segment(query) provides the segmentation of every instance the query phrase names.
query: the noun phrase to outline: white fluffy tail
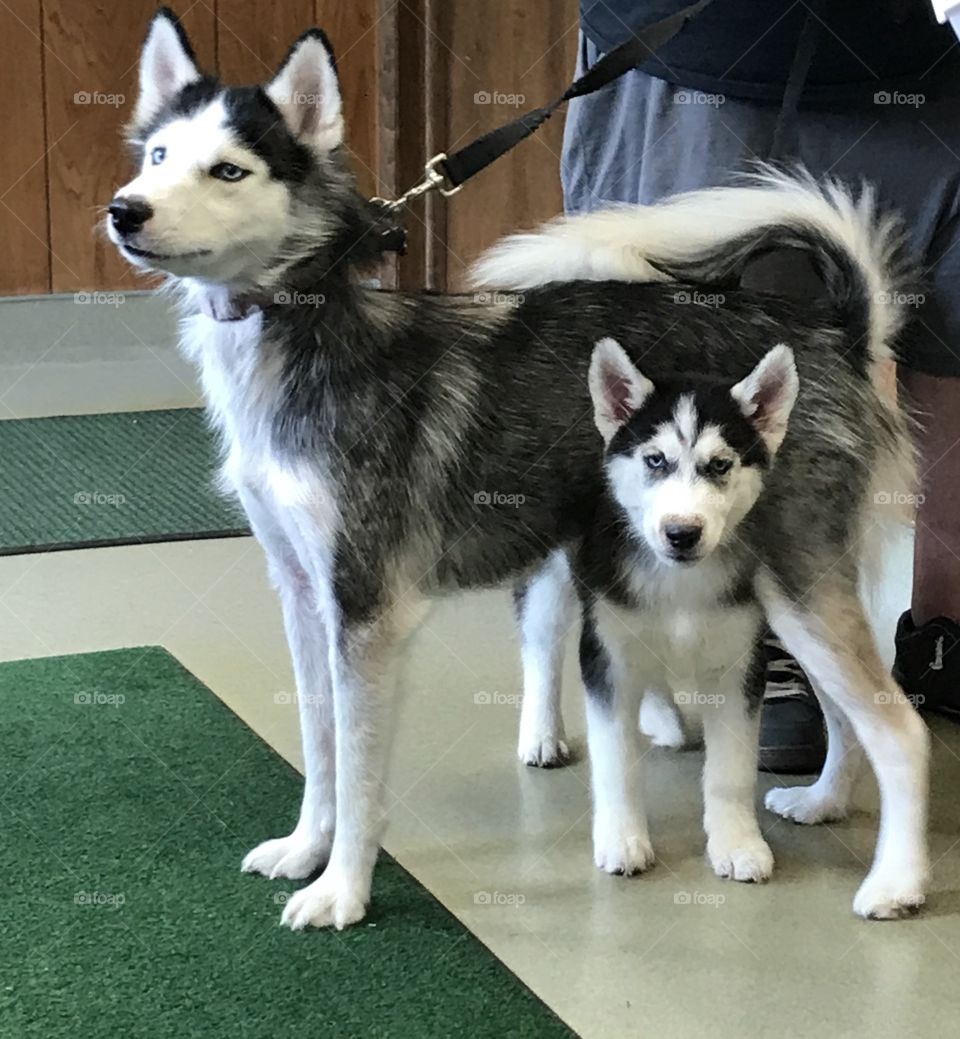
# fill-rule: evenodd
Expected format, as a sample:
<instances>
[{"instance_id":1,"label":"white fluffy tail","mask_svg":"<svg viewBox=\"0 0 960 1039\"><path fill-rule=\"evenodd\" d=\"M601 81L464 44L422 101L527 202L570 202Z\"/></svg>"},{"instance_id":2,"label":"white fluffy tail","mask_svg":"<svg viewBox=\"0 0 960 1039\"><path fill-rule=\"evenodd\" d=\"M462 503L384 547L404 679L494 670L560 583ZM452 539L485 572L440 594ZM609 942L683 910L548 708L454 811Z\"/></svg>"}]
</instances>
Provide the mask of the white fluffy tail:
<instances>
[{"instance_id":1,"label":"white fluffy tail","mask_svg":"<svg viewBox=\"0 0 960 1039\"><path fill-rule=\"evenodd\" d=\"M788 246L807 250L825 277L828 292L843 313L852 342L859 342L867 364L891 357L891 347L905 320L906 303L904 289L912 283L913 273L902 248L902 228L896 217L879 215L872 189L864 185L857 197L834 180L819 183L802 170L788 174L766 169L741 186L712 188L679 195L652 206L623 205L589 214L560 218L533 232L507 237L482 256L471 273L475 284L505 289L531 289L556 281L588 280L661 281L677 278L704 283L723 281L736 274L751 257L775 247Z\"/></svg>"}]
</instances>

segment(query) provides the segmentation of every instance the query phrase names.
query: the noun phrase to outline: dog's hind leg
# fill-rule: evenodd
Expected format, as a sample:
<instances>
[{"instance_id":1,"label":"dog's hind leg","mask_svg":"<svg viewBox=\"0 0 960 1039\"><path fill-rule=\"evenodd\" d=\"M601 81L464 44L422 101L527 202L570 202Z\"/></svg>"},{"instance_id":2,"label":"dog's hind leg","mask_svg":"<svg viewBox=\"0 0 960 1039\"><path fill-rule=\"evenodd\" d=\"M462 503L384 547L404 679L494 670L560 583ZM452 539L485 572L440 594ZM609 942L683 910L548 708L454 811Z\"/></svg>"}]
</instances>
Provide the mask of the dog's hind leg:
<instances>
[{"instance_id":1,"label":"dog's hind leg","mask_svg":"<svg viewBox=\"0 0 960 1039\"><path fill-rule=\"evenodd\" d=\"M384 784L392 735L398 674L403 643L421 621L426 611L424 601L411 589L404 597L396 599L371 620L342 622L331 647L336 733L336 830L327 868L318 879L292 896L284 909L283 922L295 930L309 925L342 928L362 919L370 899L372 878L385 817Z\"/></svg>"},{"instance_id":2,"label":"dog's hind leg","mask_svg":"<svg viewBox=\"0 0 960 1039\"><path fill-rule=\"evenodd\" d=\"M643 748L637 722L640 692L636 674L628 673L623 644L632 640L630 634L616 630L619 622L604 616L605 606L599 605L596 616L589 609L584 612L580 643L580 665L586 696L587 728L593 802L593 848L595 864L606 872L627 875L642 872L653 864L655 856L650 840L642 790L641 768Z\"/></svg>"},{"instance_id":3,"label":"dog's hind leg","mask_svg":"<svg viewBox=\"0 0 960 1039\"><path fill-rule=\"evenodd\" d=\"M270 576L279 593L295 677L305 772L304 794L298 822L290 835L261 843L244 857L241 869L246 872L257 872L273 878L303 879L325 863L332 843L335 823L334 720L326 631L318 610L315 583L303 565L294 546L257 494L242 490L240 497L255 534L266 552Z\"/></svg>"},{"instance_id":4,"label":"dog's hind leg","mask_svg":"<svg viewBox=\"0 0 960 1039\"><path fill-rule=\"evenodd\" d=\"M772 627L823 692L848 716L877 776L881 799L880 829L874 861L854 900L854 910L863 917L895 918L916 909L923 902L928 870L926 831L928 784L929 735L922 720L883 666L853 580L839 575L824 575L800 605L791 602L768 574L758 579L758 590Z\"/></svg>"},{"instance_id":5,"label":"dog's hind leg","mask_svg":"<svg viewBox=\"0 0 960 1039\"><path fill-rule=\"evenodd\" d=\"M716 875L740 881L759 882L768 879L773 869L773 855L760 830L755 803L760 706L766 679L764 658L755 617L750 617L722 640L738 653L735 660L727 659L698 675L698 692L702 701L701 714L704 728L705 760L703 773L704 825L707 836L707 856Z\"/></svg>"},{"instance_id":6,"label":"dog's hind leg","mask_svg":"<svg viewBox=\"0 0 960 1039\"><path fill-rule=\"evenodd\" d=\"M515 599L520 631L523 674L523 694L519 729L518 756L523 763L533 766L552 767L566 763L568 752L561 706L561 675L565 637L575 619L572 579L566 554L556 550L536 574L516 586Z\"/></svg>"},{"instance_id":7,"label":"dog's hind leg","mask_svg":"<svg viewBox=\"0 0 960 1039\"><path fill-rule=\"evenodd\" d=\"M821 774L813 784L801 786L772 788L766 793L765 804L768 809L797 823L810 824L843 820L849 812L853 789L862 767L863 752L852 726L845 714L815 682L811 682L823 711L827 730L827 754Z\"/></svg>"}]
</instances>

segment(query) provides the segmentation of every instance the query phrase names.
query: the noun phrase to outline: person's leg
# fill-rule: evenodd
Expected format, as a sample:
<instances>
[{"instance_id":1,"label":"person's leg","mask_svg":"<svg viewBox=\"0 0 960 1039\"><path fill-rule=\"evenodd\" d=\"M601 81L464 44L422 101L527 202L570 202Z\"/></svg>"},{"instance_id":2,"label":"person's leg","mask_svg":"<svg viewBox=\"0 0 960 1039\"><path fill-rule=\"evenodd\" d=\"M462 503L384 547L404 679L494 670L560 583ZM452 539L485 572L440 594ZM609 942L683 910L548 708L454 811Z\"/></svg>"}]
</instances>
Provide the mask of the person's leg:
<instances>
[{"instance_id":1,"label":"person's leg","mask_svg":"<svg viewBox=\"0 0 960 1039\"><path fill-rule=\"evenodd\" d=\"M960 378L934 375L902 368L901 384L917 416L919 431L917 436L919 489L915 528L913 589L910 610L902 615L898 628L895 676L919 708L960 712L960 554Z\"/></svg>"}]
</instances>

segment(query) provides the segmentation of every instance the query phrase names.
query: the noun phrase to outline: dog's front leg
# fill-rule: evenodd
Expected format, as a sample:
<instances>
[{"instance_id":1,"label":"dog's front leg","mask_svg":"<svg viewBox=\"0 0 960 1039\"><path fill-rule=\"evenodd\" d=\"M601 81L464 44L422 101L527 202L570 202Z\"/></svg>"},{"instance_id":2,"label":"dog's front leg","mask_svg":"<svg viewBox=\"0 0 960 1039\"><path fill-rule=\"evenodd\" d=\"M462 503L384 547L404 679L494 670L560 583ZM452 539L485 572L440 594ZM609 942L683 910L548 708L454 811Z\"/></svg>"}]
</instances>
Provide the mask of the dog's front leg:
<instances>
[{"instance_id":1,"label":"dog's front leg","mask_svg":"<svg viewBox=\"0 0 960 1039\"><path fill-rule=\"evenodd\" d=\"M334 778L334 713L326 631L318 611L317 584L307 552L295 531L285 532L279 517L260 493L242 486L238 493L255 534L267 554L268 571L281 600L285 630L293 664L303 752L305 780L302 804L297 826L286 836L265 841L246 854L241 869L274 878L301 879L309 876L326 862L332 844L335 821Z\"/></svg>"},{"instance_id":2,"label":"dog's front leg","mask_svg":"<svg viewBox=\"0 0 960 1039\"><path fill-rule=\"evenodd\" d=\"M738 659L702 675L698 683L706 753L703 775L704 825L707 836L707 856L716 875L742 881L757 882L769 879L774 865L773 855L759 828L755 802L759 717L765 679L764 659L760 642L752 631L753 645L748 639L738 645L735 639L729 644L743 650Z\"/></svg>"},{"instance_id":3,"label":"dog's front leg","mask_svg":"<svg viewBox=\"0 0 960 1039\"><path fill-rule=\"evenodd\" d=\"M606 608L602 603L595 614L590 610L585 611L580 646L580 666L586 694L586 713L593 802L593 848L595 864L606 872L629 875L642 872L652 865L655 857L649 836L645 807L643 802L641 769L643 752L637 722L640 695L637 675L627 674L622 644L623 632L617 629L621 622L604 615Z\"/></svg>"},{"instance_id":4,"label":"dog's front leg","mask_svg":"<svg viewBox=\"0 0 960 1039\"><path fill-rule=\"evenodd\" d=\"M282 921L295 930L311 925L341 928L361 920L369 903L373 873L384 822L384 782L392 740L398 672L403 643L422 619L425 609L411 590L402 602L394 603L375 620L355 624L345 619L330 646L336 726L336 831L327 867L321 877L291 897L285 908Z\"/></svg>"}]
</instances>

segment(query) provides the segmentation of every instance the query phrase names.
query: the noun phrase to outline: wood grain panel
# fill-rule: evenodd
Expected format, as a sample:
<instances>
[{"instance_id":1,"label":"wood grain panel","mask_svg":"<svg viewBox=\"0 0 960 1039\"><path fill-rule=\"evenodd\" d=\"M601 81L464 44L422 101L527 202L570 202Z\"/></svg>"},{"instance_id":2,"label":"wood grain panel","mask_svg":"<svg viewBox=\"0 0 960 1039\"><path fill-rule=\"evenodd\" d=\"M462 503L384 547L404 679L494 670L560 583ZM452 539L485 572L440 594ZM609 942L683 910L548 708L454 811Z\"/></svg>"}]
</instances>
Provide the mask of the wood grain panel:
<instances>
[{"instance_id":1,"label":"wood grain panel","mask_svg":"<svg viewBox=\"0 0 960 1039\"><path fill-rule=\"evenodd\" d=\"M148 22L158 4L153 0L43 0L44 39L49 52L46 57L45 102L47 120L52 286L54 291L117 287L136 287L142 285L99 230L99 216L117 186L129 178L129 166L122 140L122 128L132 112L136 91L136 65ZM194 31L200 57L210 57L214 13L202 2L186 21Z\"/></svg>"},{"instance_id":2,"label":"wood grain panel","mask_svg":"<svg viewBox=\"0 0 960 1039\"><path fill-rule=\"evenodd\" d=\"M263 83L270 79L294 40L314 23L314 0L217 0L217 56L219 73L226 83Z\"/></svg>"},{"instance_id":3,"label":"wood grain panel","mask_svg":"<svg viewBox=\"0 0 960 1039\"><path fill-rule=\"evenodd\" d=\"M456 5L448 21L447 50L449 121L449 150L523 112L559 95L573 76L576 51L577 0L542 0L534 4L520 0L505 0L495 5ZM559 171L563 116L557 113L541 131L483 173L447 203L447 287L453 291L462 286L465 267L500 234L535 224L562 211Z\"/></svg>"},{"instance_id":4,"label":"wood grain panel","mask_svg":"<svg viewBox=\"0 0 960 1039\"><path fill-rule=\"evenodd\" d=\"M0 294L23 294L49 291L50 279L47 208L45 127L42 86L43 49L41 35L40 0L5 0L0 10L0 45L3 54L0 63L0 96L4 100L0 112L0 239Z\"/></svg>"}]
</instances>

